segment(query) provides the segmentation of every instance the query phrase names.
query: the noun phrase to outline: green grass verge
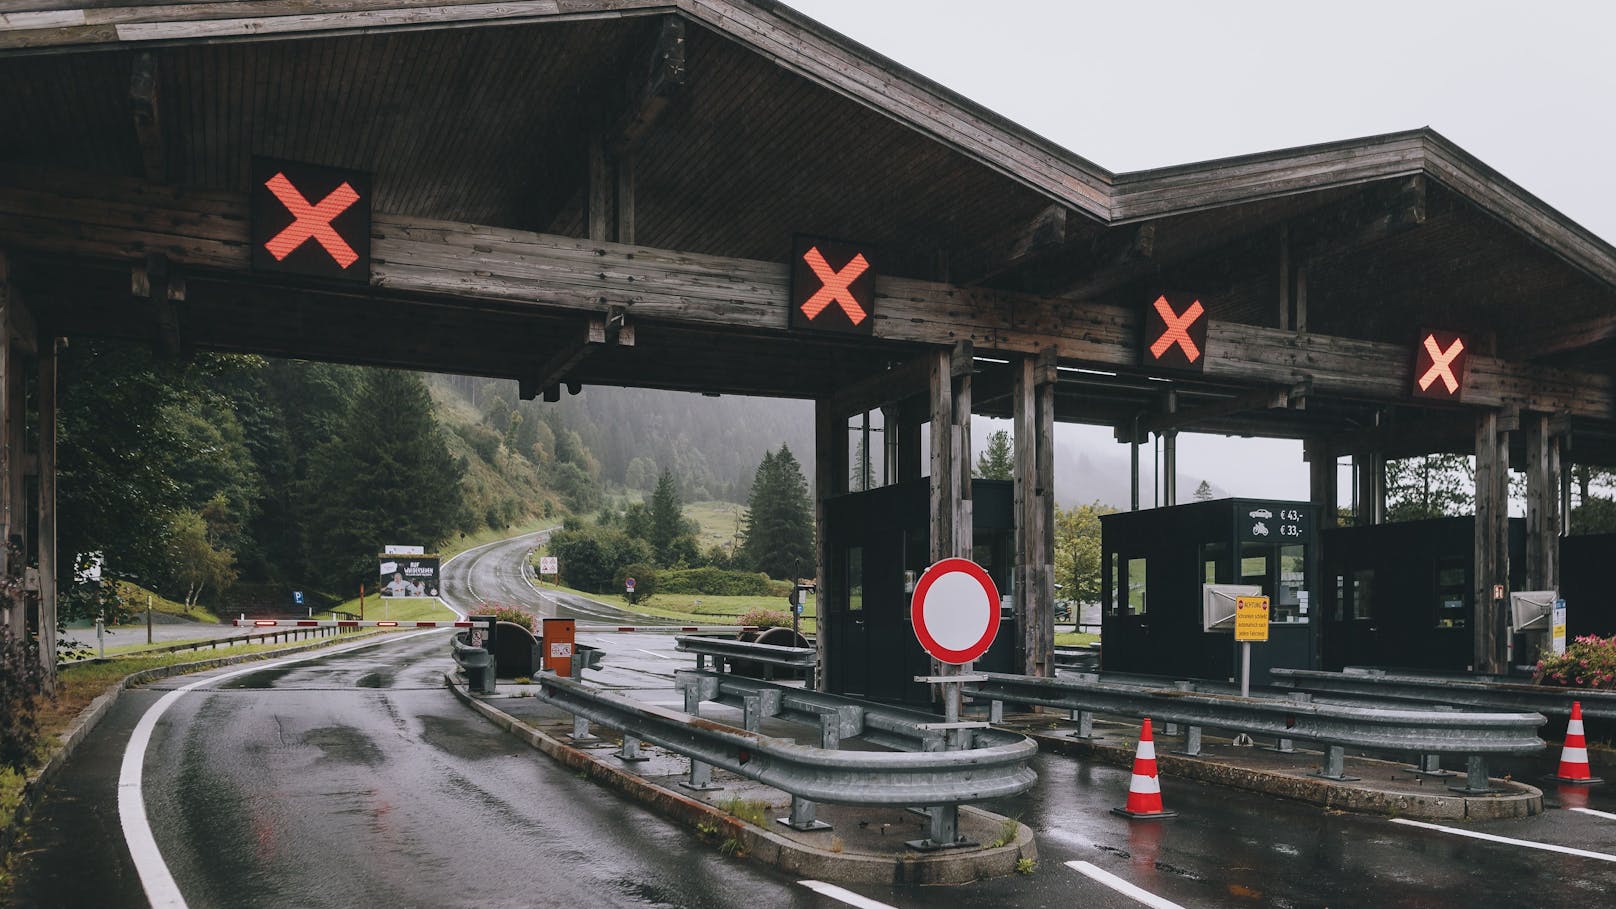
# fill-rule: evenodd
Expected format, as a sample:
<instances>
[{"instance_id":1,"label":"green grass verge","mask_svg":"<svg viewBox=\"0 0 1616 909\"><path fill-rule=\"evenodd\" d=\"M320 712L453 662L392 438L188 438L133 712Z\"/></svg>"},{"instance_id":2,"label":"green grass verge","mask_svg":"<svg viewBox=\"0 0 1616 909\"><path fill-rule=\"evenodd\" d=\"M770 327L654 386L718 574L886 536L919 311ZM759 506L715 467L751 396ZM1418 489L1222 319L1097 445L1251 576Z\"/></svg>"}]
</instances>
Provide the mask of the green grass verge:
<instances>
[{"instance_id":1,"label":"green grass verge","mask_svg":"<svg viewBox=\"0 0 1616 909\"><path fill-rule=\"evenodd\" d=\"M1101 640L1101 636L1097 634L1083 633L1059 633L1055 635L1054 641L1057 646L1085 646L1092 643L1096 643Z\"/></svg>"},{"instance_id":2,"label":"green grass verge","mask_svg":"<svg viewBox=\"0 0 1616 909\"><path fill-rule=\"evenodd\" d=\"M367 595L364 600L363 617L369 621L451 621L458 617L455 613L435 599L417 598L398 599ZM337 605L336 610L357 615L361 613L360 600L356 598ZM330 618L331 613L316 612L315 618Z\"/></svg>"},{"instance_id":3,"label":"green grass verge","mask_svg":"<svg viewBox=\"0 0 1616 909\"><path fill-rule=\"evenodd\" d=\"M758 608L789 614L787 605L781 597L701 596L678 594L656 594L649 603L642 601L631 606L625 596L593 593L562 586L561 591L592 599L629 612L693 624L724 625L737 625L742 614ZM811 598L803 615L801 627L804 634L816 631L815 605ZM557 590L554 584L546 582L541 590Z\"/></svg>"},{"instance_id":4,"label":"green grass verge","mask_svg":"<svg viewBox=\"0 0 1616 909\"><path fill-rule=\"evenodd\" d=\"M149 597L153 612L186 617L200 623L217 624L221 621L217 615L200 606L188 611L183 603L167 599L149 590L127 581L118 581L117 586L119 595L123 600L138 616L143 615Z\"/></svg>"}]
</instances>

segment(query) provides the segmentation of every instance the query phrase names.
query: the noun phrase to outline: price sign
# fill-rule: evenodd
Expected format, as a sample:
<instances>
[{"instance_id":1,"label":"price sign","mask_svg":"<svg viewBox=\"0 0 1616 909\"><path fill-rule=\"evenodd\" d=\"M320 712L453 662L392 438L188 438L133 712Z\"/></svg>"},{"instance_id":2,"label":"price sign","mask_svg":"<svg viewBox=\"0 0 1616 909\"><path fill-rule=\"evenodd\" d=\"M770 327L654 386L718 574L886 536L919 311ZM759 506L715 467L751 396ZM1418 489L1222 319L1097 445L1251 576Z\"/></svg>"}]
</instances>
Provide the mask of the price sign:
<instances>
[{"instance_id":1,"label":"price sign","mask_svg":"<svg viewBox=\"0 0 1616 909\"><path fill-rule=\"evenodd\" d=\"M1269 619L1270 605L1269 598L1265 596L1241 596L1236 599L1235 641L1265 642L1269 641Z\"/></svg>"},{"instance_id":2,"label":"price sign","mask_svg":"<svg viewBox=\"0 0 1616 909\"><path fill-rule=\"evenodd\" d=\"M1237 513L1241 540L1259 542L1299 543L1311 541L1313 515L1312 508L1291 503L1244 503Z\"/></svg>"}]
</instances>

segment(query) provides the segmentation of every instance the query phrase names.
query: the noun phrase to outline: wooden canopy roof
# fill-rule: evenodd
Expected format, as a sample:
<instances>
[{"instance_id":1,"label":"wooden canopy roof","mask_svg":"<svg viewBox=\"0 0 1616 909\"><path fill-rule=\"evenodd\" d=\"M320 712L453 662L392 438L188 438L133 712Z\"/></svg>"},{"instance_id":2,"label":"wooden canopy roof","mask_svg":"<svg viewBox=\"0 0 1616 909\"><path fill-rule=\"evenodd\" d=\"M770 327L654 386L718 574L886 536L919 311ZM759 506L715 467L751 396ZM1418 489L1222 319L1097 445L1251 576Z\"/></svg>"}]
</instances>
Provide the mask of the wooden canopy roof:
<instances>
[{"instance_id":1,"label":"wooden canopy roof","mask_svg":"<svg viewBox=\"0 0 1616 909\"><path fill-rule=\"evenodd\" d=\"M1426 426L1415 447L1467 435L1463 419L1426 418L1384 374L1425 326L1470 333L1483 357L1476 404L1562 413L1599 438L1616 416L1616 251L1430 129L1128 174L1111 173L776 3L733 0L537 0L494 4L425 0L251 0L237 3L18 2L0 19L0 246L13 256L12 279L49 330L151 339L169 330L185 345L522 378L823 398L902 363L923 347L969 340L985 356L1053 351L1061 366L1060 417L1121 425L1158 410L1163 387L1137 367L1136 314L1149 287L1189 287L1207 299L1213 326L1206 374L1175 381L1185 428L1291 435L1349 434L1392 421ZM368 289L253 277L244 266L245 198L254 154L374 173L378 264ZM782 287L793 234L852 237L881 251L883 309L874 338L807 336L786 331ZM130 304L130 266L158 253L186 277L177 316ZM636 321L635 344L587 348L589 319L627 312ZM630 185L609 227L596 222L605 161ZM982 362L982 410L994 412L994 363Z\"/></svg>"}]
</instances>

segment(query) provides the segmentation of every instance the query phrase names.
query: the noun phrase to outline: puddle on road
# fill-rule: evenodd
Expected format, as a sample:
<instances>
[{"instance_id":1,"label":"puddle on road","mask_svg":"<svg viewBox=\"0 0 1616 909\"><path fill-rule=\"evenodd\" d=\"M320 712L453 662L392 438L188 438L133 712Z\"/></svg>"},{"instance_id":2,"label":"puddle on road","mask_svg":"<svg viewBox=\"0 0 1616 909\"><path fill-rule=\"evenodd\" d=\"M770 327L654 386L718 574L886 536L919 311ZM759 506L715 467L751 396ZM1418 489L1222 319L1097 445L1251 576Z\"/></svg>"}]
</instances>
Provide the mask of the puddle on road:
<instances>
[{"instance_id":1,"label":"puddle on road","mask_svg":"<svg viewBox=\"0 0 1616 909\"><path fill-rule=\"evenodd\" d=\"M328 726L309 730L302 736L301 743L321 749L323 760L374 767L386 760L382 752L368 737L351 727L339 726Z\"/></svg>"}]
</instances>

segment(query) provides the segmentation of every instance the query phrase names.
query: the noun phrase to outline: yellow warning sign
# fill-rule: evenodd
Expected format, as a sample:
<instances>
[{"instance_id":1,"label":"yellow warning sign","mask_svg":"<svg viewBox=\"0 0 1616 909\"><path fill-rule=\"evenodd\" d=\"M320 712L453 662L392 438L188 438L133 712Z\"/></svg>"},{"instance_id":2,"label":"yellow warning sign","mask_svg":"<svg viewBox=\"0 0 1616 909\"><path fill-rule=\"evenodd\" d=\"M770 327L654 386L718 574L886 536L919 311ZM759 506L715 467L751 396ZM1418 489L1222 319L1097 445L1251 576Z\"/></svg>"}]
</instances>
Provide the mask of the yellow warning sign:
<instances>
[{"instance_id":1,"label":"yellow warning sign","mask_svg":"<svg viewBox=\"0 0 1616 909\"><path fill-rule=\"evenodd\" d=\"M1269 598L1265 596L1241 596L1236 598L1235 641L1265 642L1269 641Z\"/></svg>"}]
</instances>

